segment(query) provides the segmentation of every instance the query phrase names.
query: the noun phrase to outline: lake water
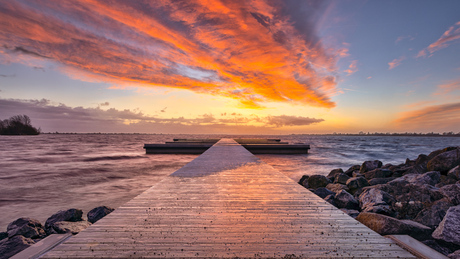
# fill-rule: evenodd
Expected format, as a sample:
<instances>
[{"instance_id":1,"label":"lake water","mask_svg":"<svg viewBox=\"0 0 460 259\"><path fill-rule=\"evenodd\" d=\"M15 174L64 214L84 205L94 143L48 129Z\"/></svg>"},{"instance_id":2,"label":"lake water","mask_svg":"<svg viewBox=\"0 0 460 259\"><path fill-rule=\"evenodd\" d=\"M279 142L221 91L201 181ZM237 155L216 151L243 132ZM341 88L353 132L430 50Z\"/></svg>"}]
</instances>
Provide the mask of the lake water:
<instances>
[{"instance_id":1,"label":"lake water","mask_svg":"<svg viewBox=\"0 0 460 259\"><path fill-rule=\"evenodd\" d=\"M347 168L367 160L380 160L384 163L401 164L408 158L415 159L420 153L427 154L434 150L451 146L460 146L460 137L409 137L339 136L318 136L288 135L284 136L172 135L118 135L80 134L76 135L52 134L44 134L36 136L0 136L0 232L5 231L8 223L20 217L32 217L44 222L48 217L59 210L71 208L81 208L85 215L90 209L102 205L118 207L144 191L198 156L196 155L146 155L142 145L146 143L163 143L174 138L218 138L223 137L276 138L293 143L306 143L312 145L308 155L257 155L261 159L297 182L303 174L321 174L326 175L334 168Z\"/></svg>"}]
</instances>

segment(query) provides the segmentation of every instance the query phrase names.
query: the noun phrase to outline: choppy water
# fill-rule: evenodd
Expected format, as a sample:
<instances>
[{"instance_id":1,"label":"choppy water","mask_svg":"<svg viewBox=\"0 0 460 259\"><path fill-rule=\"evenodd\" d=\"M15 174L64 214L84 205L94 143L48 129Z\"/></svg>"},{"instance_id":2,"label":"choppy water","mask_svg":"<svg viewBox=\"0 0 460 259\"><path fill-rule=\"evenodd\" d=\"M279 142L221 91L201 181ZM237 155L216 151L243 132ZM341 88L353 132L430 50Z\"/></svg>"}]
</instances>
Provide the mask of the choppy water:
<instances>
[{"instance_id":1,"label":"choppy water","mask_svg":"<svg viewBox=\"0 0 460 259\"><path fill-rule=\"evenodd\" d=\"M7 224L19 217L33 217L43 222L51 215L60 209L81 208L85 213L96 206L104 205L117 207L128 201L194 159L197 155L146 155L143 148L143 143L162 143L176 138L258 137L254 136L164 135L50 135L43 134L38 136L0 136L0 231L5 231ZM264 138L280 138L291 143L301 142L311 144L309 155L257 155L263 160L296 181L304 174L327 174L334 168L347 168L355 164L360 164L364 161L378 159L385 163L399 164L404 162L406 158L414 159L421 153L427 154L434 150L450 146L460 146L460 137L392 137L312 136L291 135L287 136L258 136Z\"/></svg>"}]
</instances>

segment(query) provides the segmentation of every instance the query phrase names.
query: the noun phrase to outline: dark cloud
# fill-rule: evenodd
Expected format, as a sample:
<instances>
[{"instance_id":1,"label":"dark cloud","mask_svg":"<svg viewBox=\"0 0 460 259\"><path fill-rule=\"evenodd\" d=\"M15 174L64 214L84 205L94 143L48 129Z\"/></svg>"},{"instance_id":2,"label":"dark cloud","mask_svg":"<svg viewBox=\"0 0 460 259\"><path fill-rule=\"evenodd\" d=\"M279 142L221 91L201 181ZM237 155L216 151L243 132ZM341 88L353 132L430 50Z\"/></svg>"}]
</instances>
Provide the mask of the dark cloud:
<instances>
[{"instance_id":1,"label":"dark cloud","mask_svg":"<svg viewBox=\"0 0 460 259\"><path fill-rule=\"evenodd\" d=\"M33 51L28 50L22 47L15 47L12 51L12 52L25 54L28 55L41 58L50 58L46 56L45 56Z\"/></svg>"}]
</instances>

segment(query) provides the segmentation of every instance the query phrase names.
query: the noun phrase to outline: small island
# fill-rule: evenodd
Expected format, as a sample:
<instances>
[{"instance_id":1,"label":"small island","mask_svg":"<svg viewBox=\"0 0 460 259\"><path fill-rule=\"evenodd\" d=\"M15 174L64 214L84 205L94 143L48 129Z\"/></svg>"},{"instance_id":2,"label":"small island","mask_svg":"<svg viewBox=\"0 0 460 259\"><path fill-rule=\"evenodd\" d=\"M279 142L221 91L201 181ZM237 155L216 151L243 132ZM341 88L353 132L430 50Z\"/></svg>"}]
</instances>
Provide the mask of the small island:
<instances>
[{"instance_id":1,"label":"small island","mask_svg":"<svg viewBox=\"0 0 460 259\"><path fill-rule=\"evenodd\" d=\"M0 120L0 135L37 135L41 132L40 128L36 128L31 125L31 121L29 117L26 115L18 115L14 116L9 118L10 119Z\"/></svg>"}]
</instances>

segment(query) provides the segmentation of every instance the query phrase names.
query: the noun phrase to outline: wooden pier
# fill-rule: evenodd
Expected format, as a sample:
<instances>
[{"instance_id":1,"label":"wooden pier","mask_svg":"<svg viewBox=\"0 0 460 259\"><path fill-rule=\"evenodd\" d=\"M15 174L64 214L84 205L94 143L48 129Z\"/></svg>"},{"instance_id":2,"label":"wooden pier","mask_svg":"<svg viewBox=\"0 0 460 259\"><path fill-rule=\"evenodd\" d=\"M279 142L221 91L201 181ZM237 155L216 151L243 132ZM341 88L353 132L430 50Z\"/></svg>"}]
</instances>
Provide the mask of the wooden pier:
<instances>
[{"instance_id":1,"label":"wooden pier","mask_svg":"<svg viewBox=\"0 0 460 259\"><path fill-rule=\"evenodd\" d=\"M391 240L381 236L342 212L257 158L232 139L222 139L199 157L77 235L72 237L46 254L41 258L172 258L209 257L270 258L274 257L297 258L301 257L310 258L414 258L411 254L398 246Z\"/></svg>"}]
</instances>

